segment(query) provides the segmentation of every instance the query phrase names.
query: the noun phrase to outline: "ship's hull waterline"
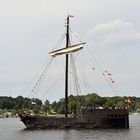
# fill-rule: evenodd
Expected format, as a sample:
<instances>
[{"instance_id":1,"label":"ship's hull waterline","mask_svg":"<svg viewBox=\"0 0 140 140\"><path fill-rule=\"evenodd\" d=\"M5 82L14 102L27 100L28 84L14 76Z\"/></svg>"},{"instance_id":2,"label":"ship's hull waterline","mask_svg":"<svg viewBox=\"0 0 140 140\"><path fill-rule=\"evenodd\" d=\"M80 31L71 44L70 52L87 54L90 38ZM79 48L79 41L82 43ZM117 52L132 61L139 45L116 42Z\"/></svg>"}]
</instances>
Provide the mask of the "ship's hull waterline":
<instances>
[{"instance_id":1,"label":"ship's hull waterline","mask_svg":"<svg viewBox=\"0 0 140 140\"><path fill-rule=\"evenodd\" d=\"M62 117L55 117L31 115L29 115L19 112L18 113L21 120L25 125L27 129L38 129L57 128L61 128L59 129L68 128L108 128L129 128L129 120L128 111L125 109L84 109L79 112L77 117L66 117L68 118Z\"/></svg>"}]
</instances>

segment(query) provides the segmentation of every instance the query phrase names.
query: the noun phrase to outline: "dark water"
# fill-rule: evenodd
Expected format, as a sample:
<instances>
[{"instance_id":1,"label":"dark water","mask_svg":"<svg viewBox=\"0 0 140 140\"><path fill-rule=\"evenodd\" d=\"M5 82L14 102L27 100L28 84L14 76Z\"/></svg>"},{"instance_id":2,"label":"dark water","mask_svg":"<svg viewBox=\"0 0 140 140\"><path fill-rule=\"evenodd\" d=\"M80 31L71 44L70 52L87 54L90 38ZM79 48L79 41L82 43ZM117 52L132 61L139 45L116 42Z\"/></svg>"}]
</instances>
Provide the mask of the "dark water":
<instances>
[{"instance_id":1,"label":"dark water","mask_svg":"<svg viewBox=\"0 0 140 140\"><path fill-rule=\"evenodd\" d=\"M74 129L68 130L58 130L60 129L52 130L24 130L25 126L16 118L17 119L14 118L0 119L0 140L140 140L140 114L136 114L138 115L130 115L130 129L124 130L126 129L122 129L114 130L116 129L112 129L88 130L72 130Z\"/></svg>"}]
</instances>

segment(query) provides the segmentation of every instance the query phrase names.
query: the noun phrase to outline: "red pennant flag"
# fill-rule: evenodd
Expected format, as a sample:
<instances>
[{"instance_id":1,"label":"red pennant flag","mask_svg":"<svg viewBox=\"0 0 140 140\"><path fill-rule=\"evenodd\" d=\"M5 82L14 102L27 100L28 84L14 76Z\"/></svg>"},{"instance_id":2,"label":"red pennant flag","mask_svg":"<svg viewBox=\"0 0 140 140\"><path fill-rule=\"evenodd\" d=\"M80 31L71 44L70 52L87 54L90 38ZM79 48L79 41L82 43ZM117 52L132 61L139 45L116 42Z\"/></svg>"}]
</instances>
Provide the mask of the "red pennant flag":
<instances>
[{"instance_id":1,"label":"red pennant flag","mask_svg":"<svg viewBox=\"0 0 140 140\"><path fill-rule=\"evenodd\" d=\"M104 72L106 72L108 76L112 76L112 74L106 71Z\"/></svg>"},{"instance_id":2,"label":"red pennant flag","mask_svg":"<svg viewBox=\"0 0 140 140\"><path fill-rule=\"evenodd\" d=\"M110 82L115 83L115 81L113 80Z\"/></svg>"},{"instance_id":3,"label":"red pennant flag","mask_svg":"<svg viewBox=\"0 0 140 140\"><path fill-rule=\"evenodd\" d=\"M108 73L106 73L110 76L112 76L112 74Z\"/></svg>"}]
</instances>

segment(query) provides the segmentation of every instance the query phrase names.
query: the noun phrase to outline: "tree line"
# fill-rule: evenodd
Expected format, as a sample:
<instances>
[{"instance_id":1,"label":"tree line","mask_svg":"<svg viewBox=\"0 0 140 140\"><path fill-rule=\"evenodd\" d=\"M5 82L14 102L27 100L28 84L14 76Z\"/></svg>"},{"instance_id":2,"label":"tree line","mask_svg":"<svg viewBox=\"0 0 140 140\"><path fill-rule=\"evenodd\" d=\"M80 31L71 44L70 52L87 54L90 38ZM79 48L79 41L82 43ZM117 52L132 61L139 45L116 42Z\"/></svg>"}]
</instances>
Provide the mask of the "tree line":
<instances>
[{"instance_id":1,"label":"tree line","mask_svg":"<svg viewBox=\"0 0 140 140\"><path fill-rule=\"evenodd\" d=\"M97 94L95 93L91 93L86 95L76 96L70 95L68 98L68 110L69 114L75 114L78 107L82 107L80 106L91 108L120 108L120 109L128 107L129 111L140 111L140 98L138 97L129 97L129 103L128 101L128 97L124 96L124 97L117 96L111 97L101 97ZM59 101L55 101L52 103L49 102L49 100L47 100L44 102L41 100L37 98L30 98L19 96L15 98L12 97L2 96L0 98L0 114L4 112L4 111L8 111L12 110L16 112L16 110L24 110L32 112L36 114L40 113L45 114L56 114L54 113L60 114L64 114L65 110L64 104L65 102L64 98L60 99Z\"/></svg>"}]
</instances>

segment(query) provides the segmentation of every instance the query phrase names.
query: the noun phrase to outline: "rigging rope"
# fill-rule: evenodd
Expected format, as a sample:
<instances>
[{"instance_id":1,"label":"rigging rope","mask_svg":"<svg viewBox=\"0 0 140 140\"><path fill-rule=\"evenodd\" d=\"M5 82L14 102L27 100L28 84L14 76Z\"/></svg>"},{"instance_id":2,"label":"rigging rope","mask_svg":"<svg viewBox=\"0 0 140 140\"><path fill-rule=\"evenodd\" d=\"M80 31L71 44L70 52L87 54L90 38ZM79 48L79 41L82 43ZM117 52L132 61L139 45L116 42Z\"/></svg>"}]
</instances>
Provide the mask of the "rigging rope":
<instances>
[{"instance_id":1,"label":"rigging rope","mask_svg":"<svg viewBox=\"0 0 140 140\"><path fill-rule=\"evenodd\" d=\"M46 60L44 64L40 70L39 71L34 78L25 88L21 93L24 94L24 93L33 83L36 79L36 76L37 78L39 74L44 68L47 63L48 60Z\"/></svg>"},{"instance_id":2,"label":"rigging rope","mask_svg":"<svg viewBox=\"0 0 140 140\"><path fill-rule=\"evenodd\" d=\"M36 74L35 78L31 81L21 93L21 94L25 93L26 90L32 85L35 80L37 76L38 74L39 76L39 74L43 69L43 71L35 84L30 93L28 96L29 98L31 95L35 90L39 84L41 80L45 74L50 64L53 59L52 57L46 67L45 66L48 60L46 60L43 66L40 71ZM59 41L57 43L53 49L53 50L61 45L64 39L66 32L66 30L61 36Z\"/></svg>"},{"instance_id":3,"label":"rigging rope","mask_svg":"<svg viewBox=\"0 0 140 140\"><path fill-rule=\"evenodd\" d=\"M45 74L47 70L53 59L53 57L52 57L47 65L40 76L36 83L32 89L30 95L28 97L32 96L31 95L37 87L39 84L39 83Z\"/></svg>"},{"instance_id":4,"label":"rigging rope","mask_svg":"<svg viewBox=\"0 0 140 140\"><path fill-rule=\"evenodd\" d=\"M103 75L105 79L112 90L117 96L117 92L108 79L106 75L105 75L103 70L97 60L93 54L93 52L89 49L88 45L87 47L88 51L91 56L94 60L99 69L101 74L102 74L102 77ZM91 52L92 52L92 53L91 54Z\"/></svg>"},{"instance_id":5,"label":"rigging rope","mask_svg":"<svg viewBox=\"0 0 140 140\"><path fill-rule=\"evenodd\" d=\"M53 51L60 47L62 43L64 40L66 34L66 30L61 36L59 41L57 42L55 46L52 50Z\"/></svg>"},{"instance_id":6,"label":"rigging rope","mask_svg":"<svg viewBox=\"0 0 140 140\"><path fill-rule=\"evenodd\" d=\"M71 58L73 65L73 69L75 67L75 69L76 71L76 67L74 66L79 65L78 66L79 70L78 74L80 72L81 73L80 77L83 77L81 81L81 78L80 80L77 74L75 74L77 75L73 74L73 78L74 76L76 80L77 78L77 82L78 80L82 82L86 88L89 89L86 87L89 87L89 85L87 81L86 82L87 78L86 73L83 68L82 64L79 57L78 56L80 55L75 56L79 59L77 59L78 61L76 65L75 65L75 61L73 60L74 58L73 59L74 55L73 54ZM82 42L78 36L79 35L76 35L70 28L70 37L73 38L71 37L72 35L75 36L77 38L78 42ZM81 93L81 89L80 89L80 93ZM73 41L72 38L71 40ZM78 84L77 87L78 88ZM80 84L79 86L80 87Z\"/></svg>"},{"instance_id":7,"label":"rigging rope","mask_svg":"<svg viewBox=\"0 0 140 140\"><path fill-rule=\"evenodd\" d=\"M78 81L78 77L75 64L74 59L72 54L70 55L71 59L71 63L73 76L75 89L76 89L76 92L79 96L79 92L80 94L81 92L80 86Z\"/></svg>"},{"instance_id":8,"label":"rigging rope","mask_svg":"<svg viewBox=\"0 0 140 140\"><path fill-rule=\"evenodd\" d=\"M117 93L114 87L110 82L106 74L104 74L104 72L101 67L100 65L93 54L92 55L91 51L87 45L86 45L89 53L94 60L100 71L100 72L104 77L108 84L111 88L114 93L117 94ZM81 41L77 34L75 34L70 28L71 33L81 42ZM85 83L85 77L84 80L85 85L88 85L85 87L89 87L89 85L86 81ZM86 74L86 73L84 70L82 75L86 75L84 76L87 77ZM79 62L78 64L80 64ZM79 67L80 67L80 66L79 65Z\"/></svg>"},{"instance_id":9,"label":"rigging rope","mask_svg":"<svg viewBox=\"0 0 140 140\"><path fill-rule=\"evenodd\" d=\"M59 81L59 85L60 84L59 80L61 79L63 74L62 74L57 78L59 79L56 79L55 83L48 88L42 95L42 96L39 97L42 98L43 96L43 99L46 93L50 93L50 92L53 88L53 91L55 87L53 86L56 86ZM52 95L52 94L51 93L51 95ZM48 99L49 99L49 98L48 97Z\"/></svg>"},{"instance_id":10,"label":"rigging rope","mask_svg":"<svg viewBox=\"0 0 140 140\"><path fill-rule=\"evenodd\" d=\"M77 56L78 59L77 60L78 62L77 63L79 70L81 74L82 80L82 82L84 86L85 89L86 87L85 91L86 89L88 91L90 86L89 85L87 75L85 68L82 67L86 67L87 69L86 65L87 61L85 64L84 60L85 54L81 56L82 57ZM80 59L81 57L82 59L83 60ZM88 57L87 56L87 58L88 58Z\"/></svg>"},{"instance_id":11,"label":"rigging rope","mask_svg":"<svg viewBox=\"0 0 140 140\"><path fill-rule=\"evenodd\" d=\"M72 34L77 38L79 42L82 42L79 36L71 30L71 27L70 30L71 34Z\"/></svg>"},{"instance_id":12,"label":"rigging rope","mask_svg":"<svg viewBox=\"0 0 140 140\"><path fill-rule=\"evenodd\" d=\"M75 87L77 94L80 94L81 92L80 85L78 81L79 80L81 80L78 77L76 69L76 66L74 60L73 55L71 55L71 59L72 73L75 73L71 76L73 76ZM45 76L49 66L51 63L53 59L53 56L49 61L46 67L45 68L46 62L45 63L43 66L44 67L40 70L42 71L43 69L43 71L39 77L37 81L33 87L28 97L30 97L32 93L36 90L44 76ZM79 62L78 64L81 71L81 77L85 76L82 81L86 87L88 86L89 88L89 84L86 81L87 78L86 73L84 70L85 69L82 69L80 60L79 58ZM62 43L65 37L66 33L66 31L65 31L60 38L60 39L53 49L53 50L59 47L60 47L60 46ZM101 67L97 61L94 55L90 53L92 52L90 51L88 45L87 47L89 53L92 57L99 68L99 69L102 74L104 73ZM117 93L116 92L114 88L110 83L108 80L109 79L105 76L107 75L103 75L105 79L110 86L113 91L113 92ZM70 34L71 32L70 36L72 34L81 42L80 38L70 29ZM26 88L27 90L28 88L35 80L33 80L24 90L23 92L25 92ZM43 95L50 90L52 86L47 90L45 91ZM61 76L56 80L55 84L60 80ZM69 73L71 74L70 70Z\"/></svg>"}]
</instances>

